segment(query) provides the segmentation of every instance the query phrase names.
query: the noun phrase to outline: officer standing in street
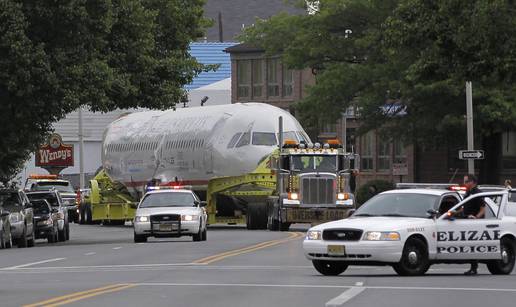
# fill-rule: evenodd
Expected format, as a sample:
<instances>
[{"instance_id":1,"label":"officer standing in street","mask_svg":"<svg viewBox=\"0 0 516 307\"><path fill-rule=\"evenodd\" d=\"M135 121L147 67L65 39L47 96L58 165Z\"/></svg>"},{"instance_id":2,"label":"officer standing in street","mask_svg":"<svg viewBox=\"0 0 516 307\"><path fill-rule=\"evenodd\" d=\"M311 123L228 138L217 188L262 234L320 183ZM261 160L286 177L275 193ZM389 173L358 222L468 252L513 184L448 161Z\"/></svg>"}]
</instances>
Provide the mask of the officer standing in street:
<instances>
[{"instance_id":1,"label":"officer standing in street","mask_svg":"<svg viewBox=\"0 0 516 307\"><path fill-rule=\"evenodd\" d=\"M464 216L470 219L474 219L483 218L485 214L485 205L481 198L477 198L469 202L465 205L463 210ZM478 180L476 176L472 174L468 174L464 176L464 185L466 188L466 193L464 196L465 199L470 196L482 192L478 187ZM467 275L476 275L478 267L478 262L478 260L471 261L471 268L463 274Z\"/></svg>"}]
</instances>

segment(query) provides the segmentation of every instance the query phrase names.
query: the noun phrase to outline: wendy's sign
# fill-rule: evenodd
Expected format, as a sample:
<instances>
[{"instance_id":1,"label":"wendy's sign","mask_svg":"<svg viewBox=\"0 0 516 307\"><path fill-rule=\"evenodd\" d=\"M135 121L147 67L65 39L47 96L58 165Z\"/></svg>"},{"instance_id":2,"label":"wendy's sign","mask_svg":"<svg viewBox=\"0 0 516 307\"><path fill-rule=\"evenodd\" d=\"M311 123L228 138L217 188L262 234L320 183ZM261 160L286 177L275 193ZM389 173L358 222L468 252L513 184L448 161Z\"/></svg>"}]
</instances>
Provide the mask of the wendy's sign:
<instances>
[{"instance_id":1,"label":"wendy's sign","mask_svg":"<svg viewBox=\"0 0 516 307\"><path fill-rule=\"evenodd\" d=\"M46 168L55 168L53 167L62 168L68 167L74 165L74 155L73 145L63 144L61 136L55 133L49 137L48 143L41 146L36 153L36 158L35 165L39 167Z\"/></svg>"}]
</instances>

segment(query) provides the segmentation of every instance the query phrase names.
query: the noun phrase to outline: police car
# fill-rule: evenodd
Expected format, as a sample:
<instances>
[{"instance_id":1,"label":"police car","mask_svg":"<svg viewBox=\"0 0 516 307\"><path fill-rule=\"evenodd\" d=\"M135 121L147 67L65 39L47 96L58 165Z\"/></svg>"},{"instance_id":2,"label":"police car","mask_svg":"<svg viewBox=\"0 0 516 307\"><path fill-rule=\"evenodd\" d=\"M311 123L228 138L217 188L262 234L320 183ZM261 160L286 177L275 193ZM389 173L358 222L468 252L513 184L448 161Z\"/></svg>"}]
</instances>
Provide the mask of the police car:
<instances>
[{"instance_id":1,"label":"police car","mask_svg":"<svg viewBox=\"0 0 516 307\"><path fill-rule=\"evenodd\" d=\"M375 196L358 209L350 218L319 225L309 229L303 244L306 257L311 260L316 270L323 275L338 275L345 271L349 265L391 265L399 275L424 275L431 265L437 263L467 263L474 259L486 264L489 271L493 274L510 274L514 268L516 244L516 215L513 207L516 203L508 203L508 191L497 191L475 194L463 200L457 192L446 190L422 189L390 190ZM480 199L486 206L484 218L474 219L466 217L462 213L465 208Z\"/></svg>"},{"instance_id":2,"label":"police car","mask_svg":"<svg viewBox=\"0 0 516 307\"><path fill-rule=\"evenodd\" d=\"M136 211L134 222L134 242L146 242L148 237L171 237L192 236L193 241L205 241L207 238L207 215L204 207L206 203L200 201L196 194L190 190L180 189L158 189L146 193L140 202Z\"/></svg>"}]
</instances>

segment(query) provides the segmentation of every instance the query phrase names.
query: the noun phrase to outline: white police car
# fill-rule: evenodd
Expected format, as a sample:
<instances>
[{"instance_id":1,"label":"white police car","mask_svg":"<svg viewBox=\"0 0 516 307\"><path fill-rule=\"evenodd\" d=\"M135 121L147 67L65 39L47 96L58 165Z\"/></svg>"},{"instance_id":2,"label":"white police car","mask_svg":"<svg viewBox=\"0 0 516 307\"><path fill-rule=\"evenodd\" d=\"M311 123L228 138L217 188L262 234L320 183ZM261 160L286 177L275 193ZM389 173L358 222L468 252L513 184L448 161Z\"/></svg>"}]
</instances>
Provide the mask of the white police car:
<instances>
[{"instance_id":1,"label":"white police car","mask_svg":"<svg viewBox=\"0 0 516 307\"><path fill-rule=\"evenodd\" d=\"M206 202L201 202L197 196L190 190L171 189L148 191L139 203L134 220L134 242L146 242L148 237L169 237L192 236L194 241L205 241L207 238L207 215L204 207Z\"/></svg>"},{"instance_id":2,"label":"white police car","mask_svg":"<svg viewBox=\"0 0 516 307\"><path fill-rule=\"evenodd\" d=\"M406 189L389 191L379 194L360 207L350 218L319 225L309 229L303 244L306 257L311 260L316 270L324 275L339 275L350 265L391 265L399 275L423 275L433 263L466 263L474 259L485 263L492 274L510 274L514 268L516 244L516 217L509 215L508 191L499 191L475 194L462 201L458 193L447 190L419 189ZM480 199L486 205L485 218L470 219L461 214L462 210Z\"/></svg>"}]
</instances>

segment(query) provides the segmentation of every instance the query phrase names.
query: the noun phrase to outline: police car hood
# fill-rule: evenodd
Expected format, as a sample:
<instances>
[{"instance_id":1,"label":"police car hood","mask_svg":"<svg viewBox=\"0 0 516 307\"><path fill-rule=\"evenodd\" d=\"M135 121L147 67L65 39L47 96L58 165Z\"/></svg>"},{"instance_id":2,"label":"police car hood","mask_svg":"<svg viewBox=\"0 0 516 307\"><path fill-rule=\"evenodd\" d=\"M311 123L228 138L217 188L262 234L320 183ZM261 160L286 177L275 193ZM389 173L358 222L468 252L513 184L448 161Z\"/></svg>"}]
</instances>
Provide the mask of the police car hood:
<instances>
[{"instance_id":1,"label":"police car hood","mask_svg":"<svg viewBox=\"0 0 516 307\"><path fill-rule=\"evenodd\" d=\"M140 208L138 209L136 214L139 216L144 216L162 214L172 214L191 215L195 215L199 214L199 209L196 207L153 207L151 208Z\"/></svg>"},{"instance_id":2,"label":"police car hood","mask_svg":"<svg viewBox=\"0 0 516 307\"><path fill-rule=\"evenodd\" d=\"M313 227L312 230L321 230L333 228L350 228L363 230L380 231L387 231L412 227L419 227L429 225L433 225L434 221L431 219L420 218L404 217L353 217L345 219L326 223Z\"/></svg>"}]
</instances>

